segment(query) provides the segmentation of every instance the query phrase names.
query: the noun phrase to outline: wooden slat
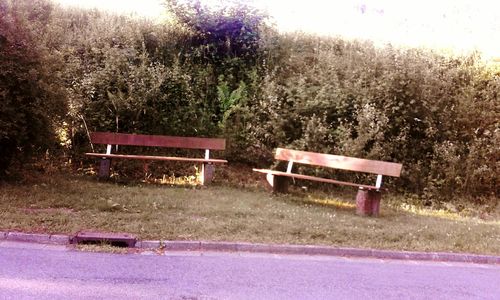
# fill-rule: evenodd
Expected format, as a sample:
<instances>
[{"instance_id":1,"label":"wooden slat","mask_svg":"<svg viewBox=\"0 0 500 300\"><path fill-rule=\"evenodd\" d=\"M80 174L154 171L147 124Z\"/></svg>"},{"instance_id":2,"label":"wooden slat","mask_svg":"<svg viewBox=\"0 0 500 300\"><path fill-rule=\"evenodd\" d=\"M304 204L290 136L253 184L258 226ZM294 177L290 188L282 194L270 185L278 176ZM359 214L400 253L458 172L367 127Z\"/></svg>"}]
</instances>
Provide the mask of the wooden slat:
<instances>
[{"instance_id":1,"label":"wooden slat","mask_svg":"<svg viewBox=\"0 0 500 300\"><path fill-rule=\"evenodd\" d=\"M93 153L86 153L85 155L94 157L109 158L126 159L149 160L172 161L187 161L191 162L210 163L227 163L227 160L219 159L215 159L193 158L177 157L155 156L135 155L115 154Z\"/></svg>"},{"instance_id":2,"label":"wooden slat","mask_svg":"<svg viewBox=\"0 0 500 300\"><path fill-rule=\"evenodd\" d=\"M182 137L176 136L146 135L104 132L90 132L91 142L95 144L130 145L135 146L141 146L164 147L175 148L198 149L225 150L225 139L217 138Z\"/></svg>"},{"instance_id":3,"label":"wooden slat","mask_svg":"<svg viewBox=\"0 0 500 300\"><path fill-rule=\"evenodd\" d=\"M346 170L371 173L379 175L384 175L398 177L400 176L402 165L397 163L372 160L333 155L287 149L277 148L275 158L278 160L291 161L304 164L314 165Z\"/></svg>"},{"instance_id":4,"label":"wooden slat","mask_svg":"<svg viewBox=\"0 0 500 300\"><path fill-rule=\"evenodd\" d=\"M360 184L342 181L331 179L312 176L293 173L290 173L272 170L266 169L253 169L253 172L254 171L266 174L271 174L277 176L294 177L292 178L302 179L321 182L338 184L343 185L358 187L361 187L370 190L381 190L376 187L376 186Z\"/></svg>"}]
</instances>

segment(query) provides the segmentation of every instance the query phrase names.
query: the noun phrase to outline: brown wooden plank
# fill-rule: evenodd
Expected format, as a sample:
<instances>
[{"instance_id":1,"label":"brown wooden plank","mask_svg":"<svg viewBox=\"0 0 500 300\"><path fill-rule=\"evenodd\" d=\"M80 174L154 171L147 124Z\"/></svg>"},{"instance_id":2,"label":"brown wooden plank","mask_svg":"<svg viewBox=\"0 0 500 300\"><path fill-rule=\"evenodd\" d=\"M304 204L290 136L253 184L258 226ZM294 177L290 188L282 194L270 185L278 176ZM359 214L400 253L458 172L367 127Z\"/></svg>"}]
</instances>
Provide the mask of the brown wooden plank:
<instances>
[{"instance_id":1,"label":"brown wooden plank","mask_svg":"<svg viewBox=\"0 0 500 300\"><path fill-rule=\"evenodd\" d=\"M253 169L253 171L262 173L267 174L271 174L277 176L282 176L295 178L314 181L344 185L356 187L361 187L370 190L377 190L376 186L360 184L342 181L331 179L312 176L293 173L289 173L280 171L265 169Z\"/></svg>"},{"instance_id":2,"label":"brown wooden plank","mask_svg":"<svg viewBox=\"0 0 500 300\"><path fill-rule=\"evenodd\" d=\"M277 148L276 151L275 159L280 160L297 162L297 163L321 166L338 169L377 174L390 176L399 177L402 169L402 164L390 162L372 160L333 155L287 149Z\"/></svg>"},{"instance_id":3,"label":"brown wooden plank","mask_svg":"<svg viewBox=\"0 0 500 300\"><path fill-rule=\"evenodd\" d=\"M91 142L94 144L128 145L137 146L167 147L172 148L200 149L221 150L225 150L225 139L217 138L184 137L176 136L147 135L104 132L90 132Z\"/></svg>"},{"instance_id":4,"label":"brown wooden plank","mask_svg":"<svg viewBox=\"0 0 500 300\"><path fill-rule=\"evenodd\" d=\"M196 158L176 157L156 156L134 155L116 154L94 153L85 153L85 155L95 157L101 157L123 159L151 160L170 161L187 161L191 162L212 163L227 163L227 160L219 159L212 159Z\"/></svg>"}]
</instances>

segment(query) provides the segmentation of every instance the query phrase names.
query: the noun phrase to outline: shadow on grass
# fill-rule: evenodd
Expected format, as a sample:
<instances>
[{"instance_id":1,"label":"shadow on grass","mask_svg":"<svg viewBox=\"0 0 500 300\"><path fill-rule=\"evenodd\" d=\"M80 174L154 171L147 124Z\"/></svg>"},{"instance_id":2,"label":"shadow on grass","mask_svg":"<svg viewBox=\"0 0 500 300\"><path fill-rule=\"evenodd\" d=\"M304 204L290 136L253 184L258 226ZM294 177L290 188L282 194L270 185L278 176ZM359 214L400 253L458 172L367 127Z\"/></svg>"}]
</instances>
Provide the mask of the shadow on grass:
<instances>
[{"instance_id":1,"label":"shadow on grass","mask_svg":"<svg viewBox=\"0 0 500 300\"><path fill-rule=\"evenodd\" d=\"M356 207L355 203L351 201L347 201L339 199L331 198L325 198L323 199L312 196L310 196L307 198L302 200L304 203L316 205L326 207L332 207L338 210L347 211L355 211Z\"/></svg>"},{"instance_id":2,"label":"shadow on grass","mask_svg":"<svg viewBox=\"0 0 500 300\"><path fill-rule=\"evenodd\" d=\"M327 193L316 191L311 191L295 189L290 191L289 194L283 194L275 195L275 198L280 199L285 202L286 202L300 206L315 206L320 207L331 208L340 211L351 212L355 212L356 208L355 199L355 194L350 191L341 190L335 191L336 196L331 195L331 193Z\"/></svg>"},{"instance_id":3,"label":"shadow on grass","mask_svg":"<svg viewBox=\"0 0 500 300\"><path fill-rule=\"evenodd\" d=\"M113 176L109 178L101 179L97 177L93 176L85 176L85 180L90 183L98 183L120 185L131 187L143 187L147 186L152 187L161 187L184 188L191 188L189 189L203 188L204 186L199 183L189 176L183 176L179 177L171 176L164 176L161 178L141 178L118 176Z\"/></svg>"}]
</instances>

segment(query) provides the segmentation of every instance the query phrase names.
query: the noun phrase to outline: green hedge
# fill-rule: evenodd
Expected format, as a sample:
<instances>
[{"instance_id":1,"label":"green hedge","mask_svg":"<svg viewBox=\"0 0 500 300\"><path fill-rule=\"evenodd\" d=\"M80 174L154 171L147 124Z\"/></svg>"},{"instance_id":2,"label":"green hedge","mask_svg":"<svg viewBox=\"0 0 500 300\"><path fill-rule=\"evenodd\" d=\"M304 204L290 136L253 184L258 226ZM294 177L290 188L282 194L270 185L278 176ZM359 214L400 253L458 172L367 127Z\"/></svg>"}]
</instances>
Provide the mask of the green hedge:
<instances>
[{"instance_id":1,"label":"green hedge","mask_svg":"<svg viewBox=\"0 0 500 300\"><path fill-rule=\"evenodd\" d=\"M53 72L41 72L49 84L36 91L48 103L61 103L54 100L63 97L69 112L64 120L72 142L69 147L76 152L88 147L86 132L96 130L177 135L224 136L229 141L228 160L269 167L275 147L284 147L399 162L404 165L402 177L395 186L406 192L415 193L429 199L452 199L457 196L480 197L498 196L500 117L498 94L500 86L499 69L485 63L476 52L465 56L451 56L425 49L378 47L369 42L313 36L299 33L281 34L269 25L265 15L247 6L238 6L214 11L195 4L180 4L172 0L167 2L176 22L162 24L89 10L47 8L48 2L40 0L30 7L46 13L36 16L46 26L36 47L27 47L2 56L2 73L15 60L22 74L31 65ZM45 125L36 127L49 134L50 126L59 114L40 102L30 105L31 94L16 99L26 106L35 107ZM1 91L7 102L13 100L14 83ZM19 118L8 111L10 104L3 108L2 121ZM33 132L25 123L10 121L26 132ZM34 85L41 83L33 78L21 84ZM64 91L52 90L54 83L60 83ZM4 137L11 127L1 127L0 132ZM29 26L24 29L31 34L38 29ZM14 1L0 0L3 6Z\"/></svg>"}]
</instances>

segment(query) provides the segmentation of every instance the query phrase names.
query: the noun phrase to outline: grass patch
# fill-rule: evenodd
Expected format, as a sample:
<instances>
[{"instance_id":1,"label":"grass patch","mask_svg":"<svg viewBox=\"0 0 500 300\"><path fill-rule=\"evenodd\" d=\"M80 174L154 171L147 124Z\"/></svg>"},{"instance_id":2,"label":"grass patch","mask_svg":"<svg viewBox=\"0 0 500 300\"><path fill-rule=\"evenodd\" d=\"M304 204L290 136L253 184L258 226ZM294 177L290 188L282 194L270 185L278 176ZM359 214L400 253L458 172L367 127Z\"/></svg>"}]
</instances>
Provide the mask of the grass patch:
<instances>
[{"instance_id":1,"label":"grass patch","mask_svg":"<svg viewBox=\"0 0 500 300\"><path fill-rule=\"evenodd\" d=\"M52 175L36 183L0 185L0 230L19 230L27 232L40 232L73 234L80 230L126 232L138 235L142 239L236 241L270 243L315 244L349 247L426 251L450 251L500 255L500 220L497 207L485 220L475 216L465 216L451 211L426 209L413 206L390 194L383 195L380 218L366 218L355 215L354 190L339 195L297 191L290 195L274 196L261 187L236 187L232 185L214 185L207 187L185 186L180 187L149 184L123 184L98 182L95 178L71 176Z\"/></svg>"},{"instance_id":2,"label":"grass patch","mask_svg":"<svg viewBox=\"0 0 500 300\"><path fill-rule=\"evenodd\" d=\"M135 253L138 251L135 249L125 248L121 247L117 247L109 244L103 243L99 244L89 244L75 245L75 249L79 251L88 252L92 252L107 253L122 254Z\"/></svg>"}]
</instances>

